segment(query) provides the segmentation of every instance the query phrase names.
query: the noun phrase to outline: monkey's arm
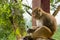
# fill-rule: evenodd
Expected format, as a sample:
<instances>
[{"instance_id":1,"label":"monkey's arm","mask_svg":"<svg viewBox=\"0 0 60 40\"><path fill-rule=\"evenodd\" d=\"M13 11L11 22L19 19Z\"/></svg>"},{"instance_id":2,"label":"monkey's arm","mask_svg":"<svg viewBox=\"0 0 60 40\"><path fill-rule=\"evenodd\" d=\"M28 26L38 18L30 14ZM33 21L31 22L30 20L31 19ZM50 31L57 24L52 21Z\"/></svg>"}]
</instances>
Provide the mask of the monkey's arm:
<instances>
[{"instance_id":1,"label":"monkey's arm","mask_svg":"<svg viewBox=\"0 0 60 40\"><path fill-rule=\"evenodd\" d=\"M52 15L55 16L57 15L58 11L60 11L60 4L57 9L56 9Z\"/></svg>"}]
</instances>

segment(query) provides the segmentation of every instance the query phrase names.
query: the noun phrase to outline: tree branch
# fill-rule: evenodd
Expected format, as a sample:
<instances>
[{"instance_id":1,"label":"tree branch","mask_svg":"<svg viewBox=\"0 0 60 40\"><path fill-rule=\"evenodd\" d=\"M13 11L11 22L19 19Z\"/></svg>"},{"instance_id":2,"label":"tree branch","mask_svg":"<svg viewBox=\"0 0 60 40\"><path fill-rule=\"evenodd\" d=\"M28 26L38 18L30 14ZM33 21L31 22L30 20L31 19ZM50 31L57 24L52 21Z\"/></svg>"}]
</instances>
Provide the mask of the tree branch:
<instances>
[{"instance_id":1,"label":"tree branch","mask_svg":"<svg viewBox=\"0 0 60 40\"><path fill-rule=\"evenodd\" d=\"M32 11L32 8L30 6L23 4L22 5L31 9Z\"/></svg>"},{"instance_id":2,"label":"tree branch","mask_svg":"<svg viewBox=\"0 0 60 40\"><path fill-rule=\"evenodd\" d=\"M55 16L57 15L58 11L60 11L60 5L59 5L52 15Z\"/></svg>"},{"instance_id":3,"label":"tree branch","mask_svg":"<svg viewBox=\"0 0 60 40\"><path fill-rule=\"evenodd\" d=\"M26 9L26 12L31 16L33 15Z\"/></svg>"}]
</instances>

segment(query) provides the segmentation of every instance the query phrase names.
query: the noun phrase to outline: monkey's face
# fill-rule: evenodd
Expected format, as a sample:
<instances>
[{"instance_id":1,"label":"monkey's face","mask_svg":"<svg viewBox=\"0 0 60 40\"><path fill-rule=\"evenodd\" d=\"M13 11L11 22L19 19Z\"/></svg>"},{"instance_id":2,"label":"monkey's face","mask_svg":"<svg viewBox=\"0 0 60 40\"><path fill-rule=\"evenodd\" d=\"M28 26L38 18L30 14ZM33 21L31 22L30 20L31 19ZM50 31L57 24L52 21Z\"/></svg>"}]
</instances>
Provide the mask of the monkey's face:
<instances>
[{"instance_id":1,"label":"monkey's face","mask_svg":"<svg viewBox=\"0 0 60 40\"><path fill-rule=\"evenodd\" d=\"M37 8L33 10L32 15L35 19L40 19L41 15L42 17L42 13L40 9L41 8Z\"/></svg>"}]
</instances>

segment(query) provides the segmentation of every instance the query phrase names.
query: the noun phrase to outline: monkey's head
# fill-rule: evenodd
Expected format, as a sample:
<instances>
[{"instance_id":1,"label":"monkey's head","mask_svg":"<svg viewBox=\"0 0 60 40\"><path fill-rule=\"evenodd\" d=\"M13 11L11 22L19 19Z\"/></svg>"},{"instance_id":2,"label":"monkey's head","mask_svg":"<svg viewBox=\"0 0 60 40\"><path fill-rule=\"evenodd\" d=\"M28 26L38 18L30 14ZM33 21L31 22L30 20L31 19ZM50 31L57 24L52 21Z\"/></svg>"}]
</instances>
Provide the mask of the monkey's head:
<instances>
[{"instance_id":1,"label":"monkey's head","mask_svg":"<svg viewBox=\"0 0 60 40\"><path fill-rule=\"evenodd\" d=\"M42 17L42 11L41 13L42 9L40 8L35 8L32 12L32 16L36 19L40 19L41 15Z\"/></svg>"}]
</instances>

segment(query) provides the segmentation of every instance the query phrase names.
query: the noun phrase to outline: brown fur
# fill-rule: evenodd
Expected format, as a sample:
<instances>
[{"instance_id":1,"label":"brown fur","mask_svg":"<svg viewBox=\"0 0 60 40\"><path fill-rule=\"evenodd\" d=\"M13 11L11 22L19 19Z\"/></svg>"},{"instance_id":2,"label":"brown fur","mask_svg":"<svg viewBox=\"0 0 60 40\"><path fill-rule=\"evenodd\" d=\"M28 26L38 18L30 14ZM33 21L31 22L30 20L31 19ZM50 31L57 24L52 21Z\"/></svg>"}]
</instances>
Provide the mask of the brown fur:
<instances>
[{"instance_id":1,"label":"brown fur","mask_svg":"<svg viewBox=\"0 0 60 40\"><path fill-rule=\"evenodd\" d=\"M46 33L43 36L45 35L45 37L50 38L54 33L56 31L56 27L57 25L56 25L56 20L55 17L50 14L50 13L47 13L42 10L41 8L36 8L32 11L32 15L36 20L42 20L42 27L45 30L44 28L45 26L46 30L48 30L48 31L46 31ZM37 32L32 34L34 34L38 33L40 31ZM51 34L48 34L50 32ZM40 28L39 30L41 30ZM44 31L42 33L44 33ZM39 25L40 26L40 25ZM38 28L37 29L38 29ZM50 30L50 31L49 30ZM49 31L49 32L48 31ZM41 34L40 34L41 35ZM35 36L35 35L34 35ZM48 35L48 36L47 36Z\"/></svg>"}]
</instances>

